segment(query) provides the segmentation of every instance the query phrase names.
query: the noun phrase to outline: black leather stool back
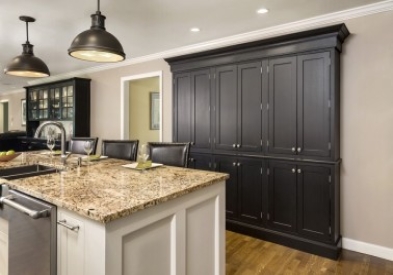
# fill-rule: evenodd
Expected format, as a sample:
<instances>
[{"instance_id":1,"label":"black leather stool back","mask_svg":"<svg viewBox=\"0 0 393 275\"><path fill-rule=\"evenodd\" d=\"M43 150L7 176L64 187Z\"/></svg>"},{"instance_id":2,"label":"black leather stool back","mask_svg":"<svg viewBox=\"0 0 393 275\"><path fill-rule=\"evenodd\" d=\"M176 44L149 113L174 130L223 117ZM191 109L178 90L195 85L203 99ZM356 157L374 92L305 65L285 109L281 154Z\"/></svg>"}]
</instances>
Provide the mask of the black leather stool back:
<instances>
[{"instance_id":1,"label":"black leather stool back","mask_svg":"<svg viewBox=\"0 0 393 275\"><path fill-rule=\"evenodd\" d=\"M181 167L187 167L189 154L190 143L168 143L148 142L149 152L149 157L152 161L152 162L165 164L165 165Z\"/></svg>"},{"instance_id":2,"label":"black leather stool back","mask_svg":"<svg viewBox=\"0 0 393 275\"><path fill-rule=\"evenodd\" d=\"M69 150L71 153L78 154L82 154L86 155L86 153L84 150L84 143L87 141L93 141L93 149L91 153L91 155L92 155L96 154L96 150L98 141L98 138L88 137L72 137L69 143Z\"/></svg>"},{"instance_id":3,"label":"black leather stool back","mask_svg":"<svg viewBox=\"0 0 393 275\"><path fill-rule=\"evenodd\" d=\"M132 161L136 161L137 152L139 140L102 140L102 145L101 150L103 155L114 158L123 159Z\"/></svg>"}]
</instances>

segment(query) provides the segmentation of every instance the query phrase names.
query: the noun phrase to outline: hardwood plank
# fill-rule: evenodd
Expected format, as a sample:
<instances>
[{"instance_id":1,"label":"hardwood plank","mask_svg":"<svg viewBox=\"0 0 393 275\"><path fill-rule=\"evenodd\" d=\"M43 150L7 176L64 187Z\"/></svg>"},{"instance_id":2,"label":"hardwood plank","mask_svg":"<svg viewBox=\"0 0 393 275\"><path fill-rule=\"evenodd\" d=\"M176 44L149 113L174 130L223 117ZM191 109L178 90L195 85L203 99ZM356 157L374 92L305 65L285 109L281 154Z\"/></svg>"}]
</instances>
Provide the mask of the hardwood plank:
<instances>
[{"instance_id":1,"label":"hardwood plank","mask_svg":"<svg viewBox=\"0 0 393 275\"><path fill-rule=\"evenodd\" d=\"M368 255L351 251L343 250L340 258L336 261L279 245L229 231L226 231L226 275L257 275L261 274L266 275L275 274L305 274L309 275L316 274L369 275L393 275L393 262Z\"/></svg>"}]
</instances>

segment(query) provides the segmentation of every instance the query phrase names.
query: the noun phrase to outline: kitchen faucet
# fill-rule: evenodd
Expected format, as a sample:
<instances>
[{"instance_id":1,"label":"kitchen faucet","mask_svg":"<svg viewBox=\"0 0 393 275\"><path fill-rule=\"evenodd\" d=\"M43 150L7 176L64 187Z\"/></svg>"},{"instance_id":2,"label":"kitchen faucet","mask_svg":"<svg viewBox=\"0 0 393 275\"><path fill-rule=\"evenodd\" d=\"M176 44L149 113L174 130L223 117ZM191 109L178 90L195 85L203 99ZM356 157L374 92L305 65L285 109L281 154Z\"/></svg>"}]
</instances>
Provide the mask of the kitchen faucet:
<instances>
[{"instance_id":1,"label":"kitchen faucet","mask_svg":"<svg viewBox=\"0 0 393 275\"><path fill-rule=\"evenodd\" d=\"M38 138L42 130L45 126L50 125L56 126L60 129L61 133L61 162L64 166L66 163L66 161L68 157L65 152L66 140L66 132L64 127L62 123L55 121L47 121L41 124L40 124L36 131L34 135L34 138Z\"/></svg>"}]
</instances>

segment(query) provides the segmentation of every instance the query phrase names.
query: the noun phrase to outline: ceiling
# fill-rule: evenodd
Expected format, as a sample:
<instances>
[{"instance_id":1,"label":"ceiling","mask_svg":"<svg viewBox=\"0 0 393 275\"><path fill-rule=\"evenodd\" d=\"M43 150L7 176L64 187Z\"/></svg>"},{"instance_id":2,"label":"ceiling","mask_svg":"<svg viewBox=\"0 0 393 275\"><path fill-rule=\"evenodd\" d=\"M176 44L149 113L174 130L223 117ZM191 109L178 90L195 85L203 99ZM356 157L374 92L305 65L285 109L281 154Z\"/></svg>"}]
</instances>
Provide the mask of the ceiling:
<instances>
[{"instance_id":1,"label":"ceiling","mask_svg":"<svg viewBox=\"0 0 393 275\"><path fill-rule=\"evenodd\" d=\"M101 13L106 16L106 29L118 38L122 44L126 54L126 59L131 59L161 52L177 48L262 29L334 12L374 3L382 1L376 0L244 0L150 0L146 1L140 0L101 0ZM52 76L102 65L102 64L77 60L69 56L67 51L72 41L76 35L90 27L91 23L90 16L97 10L97 2L93 0L72 0L62 1L40 0L28 1L24 0L0 1L0 67L2 72L8 62L14 57L21 54L22 50L21 44L26 41L26 34L25 23L19 20L19 15L27 15L36 18L36 22L29 24L29 42L34 45L34 54L45 62L48 66ZM27 85L30 79L10 76L0 73L0 93L19 89ZM256 10L263 7L270 9L268 14L257 14ZM191 27L197 27L202 30L197 33L190 32Z\"/></svg>"}]
</instances>

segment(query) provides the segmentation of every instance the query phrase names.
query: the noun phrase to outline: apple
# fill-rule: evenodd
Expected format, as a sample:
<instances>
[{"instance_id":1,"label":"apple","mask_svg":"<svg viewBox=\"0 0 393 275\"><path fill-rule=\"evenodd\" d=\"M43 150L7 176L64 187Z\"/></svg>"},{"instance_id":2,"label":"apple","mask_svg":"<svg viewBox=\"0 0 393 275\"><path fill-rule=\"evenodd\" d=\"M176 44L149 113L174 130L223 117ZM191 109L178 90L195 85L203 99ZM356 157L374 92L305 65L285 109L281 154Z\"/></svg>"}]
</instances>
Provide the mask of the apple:
<instances>
[{"instance_id":1,"label":"apple","mask_svg":"<svg viewBox=\"0 0 393 275\"><path fill-rule=\"evenodd\" d=\"M6 152L5 155L11 155L15 154L15 151L14 150L10 150Z\"/></svg>"}]
</instances>

